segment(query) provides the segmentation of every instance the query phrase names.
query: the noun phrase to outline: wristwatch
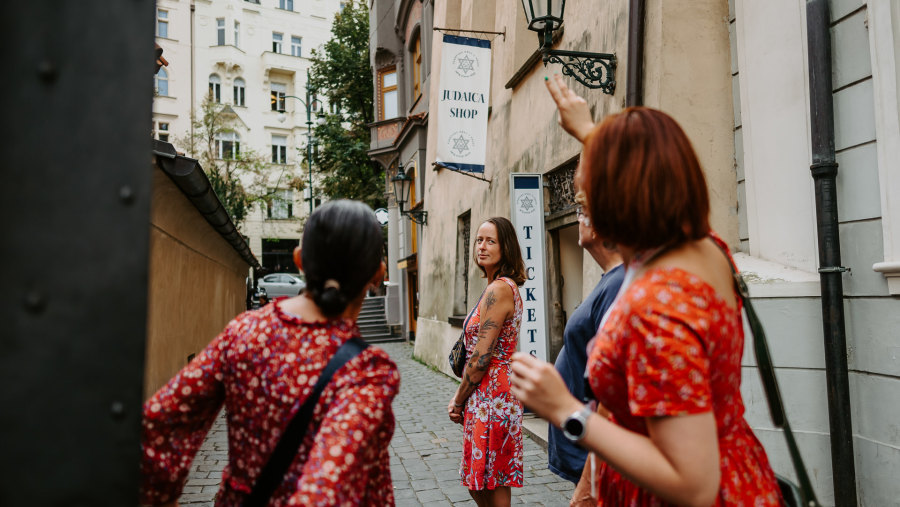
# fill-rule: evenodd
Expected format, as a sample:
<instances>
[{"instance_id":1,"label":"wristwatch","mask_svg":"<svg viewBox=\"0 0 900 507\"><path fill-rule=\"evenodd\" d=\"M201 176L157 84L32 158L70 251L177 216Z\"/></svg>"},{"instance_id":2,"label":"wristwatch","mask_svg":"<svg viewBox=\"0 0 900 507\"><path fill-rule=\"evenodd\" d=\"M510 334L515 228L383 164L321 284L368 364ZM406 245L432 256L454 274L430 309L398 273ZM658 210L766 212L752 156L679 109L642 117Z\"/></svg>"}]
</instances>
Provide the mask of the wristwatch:
<instances>
[{"instance_id":1,"label":"wristwatch","mask_svg":"<svg viewBox=\"0 0 900 507\"><path fill-rule=\"evenodd\" d=\"M586 430L586 422L592 411L589 406L585 405L583 407L566 418L561 427L566 438L573 442L577 442L584 437Z\"/></svg>"}]
</instances>

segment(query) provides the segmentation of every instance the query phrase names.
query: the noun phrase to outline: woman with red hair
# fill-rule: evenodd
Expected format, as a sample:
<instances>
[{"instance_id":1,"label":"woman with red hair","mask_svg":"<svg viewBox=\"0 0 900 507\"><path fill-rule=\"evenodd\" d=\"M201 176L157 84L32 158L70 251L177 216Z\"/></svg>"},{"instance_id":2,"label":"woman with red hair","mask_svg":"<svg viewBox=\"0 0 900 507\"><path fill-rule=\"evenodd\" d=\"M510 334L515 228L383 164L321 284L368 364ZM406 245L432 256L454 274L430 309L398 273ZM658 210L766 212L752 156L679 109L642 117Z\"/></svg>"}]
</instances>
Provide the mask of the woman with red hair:
<instances>
[{"instance_id":1,"label":"woman with red hair","mask_svg":"<svg viewBox=\"0 0 900 507\"><path fill-rule=\"evenodd\" d=\"M602 462L591 479L599 485L596 504L605 506L710 505L781 506L782 498L766 454L745 419L740 391L743 336L740 298L735 293L727 245L710 230L708 189L698 160L684 131L665 112L637 106L609 116L595 126L586 105L558 77L547 85L559 108L561 126L585 144L575 183L584 193L585 211L598 237L615 243L628 269L618 299L602 324L589 354L587 373L591 388L602 406L599 411L589 409L569 394L553 366L521 353L514 356L512 392L528 407L565 431L567 437L597 454Z\"/></svg>"}]
</instances>

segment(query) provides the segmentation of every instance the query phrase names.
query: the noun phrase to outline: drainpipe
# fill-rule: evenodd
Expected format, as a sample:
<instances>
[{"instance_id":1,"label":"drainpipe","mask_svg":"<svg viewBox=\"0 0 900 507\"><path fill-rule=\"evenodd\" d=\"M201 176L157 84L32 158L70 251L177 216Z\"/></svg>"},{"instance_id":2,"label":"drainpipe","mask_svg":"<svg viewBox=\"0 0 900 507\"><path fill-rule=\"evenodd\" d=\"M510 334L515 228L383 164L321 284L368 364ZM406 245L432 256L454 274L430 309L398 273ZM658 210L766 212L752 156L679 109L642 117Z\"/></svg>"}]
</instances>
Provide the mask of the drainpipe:
<instances>
[{"instance_id":1,"label":"drainpipe","mask_svg":"<svg viewBox=\"0 0 900 507\"><path fill-rule=\"evenodd\" d=\"M629 0L628 40L627 55L626 100L626 107L643 105L643 79L645 8L645 0Z\"/></svg>"},{"instance_id":2,"label":"drainpipe","mask_svg":"<svg viewBox=\"0 0 900 507\"><path fill-rule=\"evenodd\" d=\"M842 273L848 269L841 266L836 184L838 165L835 160L835 153L830 26L830 14L827 0L807 0L807 23L812 163L810 168L815 184L816 215L818 239L827 387L835 506L857 506L857 499L848 374L847 353L843 304Z\"/></svg>"},{"instance_id":3,"label":"drainpipe","mask_svg":"<svg viewBox=\"0 0 900 507\"><path fill-rule=\"evenodd\" d=\"M195 52L194 27L195 21L195 5L193 0L190 2L190 120L190 139L192 154L195 149L194 144L194 130L195 108L195 60L194 62Z\"/></svg>"}]
</instances>

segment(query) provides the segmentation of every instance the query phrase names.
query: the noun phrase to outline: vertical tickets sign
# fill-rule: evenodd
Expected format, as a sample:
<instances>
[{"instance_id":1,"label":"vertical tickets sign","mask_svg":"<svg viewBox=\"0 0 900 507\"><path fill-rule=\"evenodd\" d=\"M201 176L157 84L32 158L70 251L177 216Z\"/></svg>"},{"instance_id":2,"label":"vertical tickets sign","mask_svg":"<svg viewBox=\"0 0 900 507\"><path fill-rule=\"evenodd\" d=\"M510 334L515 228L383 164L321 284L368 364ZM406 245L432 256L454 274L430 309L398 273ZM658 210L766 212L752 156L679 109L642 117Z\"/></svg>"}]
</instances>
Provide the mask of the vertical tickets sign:
<instances>
[{"instance_id":1,"label":"vertical tickets sign","mask_svg":"<svg viewBox=\"0 0 900 507\"><path fill-rule=\"evenodd\" d=\"M491 55L490 41L444 34L438 103L437 144L435 162L443 166L462 171L484 173L486 150L488 106L489 102Z\"/></svg>"},{"instance_id":2,"label":"vertical tickets sign","mask_svg":"<svg viewBox=\"0 0 900 507\"><path fill-rule=\"evenodd\" d=\"M544 361L548 361L547 326L547 305L545 285L545 243L542 177L538 174L511 173L511 195L512 221L515 227L524 259L528 278L520 290L524 306L519 342L521 351L526 352Z\"/></svg>"}]
</instances>

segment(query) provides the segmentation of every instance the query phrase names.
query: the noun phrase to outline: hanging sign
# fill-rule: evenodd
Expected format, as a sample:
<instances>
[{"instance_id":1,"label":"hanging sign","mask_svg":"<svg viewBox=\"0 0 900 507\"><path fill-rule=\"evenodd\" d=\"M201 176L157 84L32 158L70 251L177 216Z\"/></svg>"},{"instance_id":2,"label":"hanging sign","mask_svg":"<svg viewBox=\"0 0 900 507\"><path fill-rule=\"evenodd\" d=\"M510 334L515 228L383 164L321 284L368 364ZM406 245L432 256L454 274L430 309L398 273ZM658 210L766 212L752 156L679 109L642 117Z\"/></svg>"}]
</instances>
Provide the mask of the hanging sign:
<instances>
[{"instance_id":1,"label":"hanging sign","mask_svg":"<svg viewBox=\"0 0 900 507\"><path fill-rule=\"evenodd\" d=\"M436 163L451 169L484 174L486 150L488 107L489 103L491 54L490 41L459 36L443 35L443 42L440 81L438 93L438 109Z\"/></svg>"},{"instance_id":2,"label":"hanging sign","mask_svg":"<svg viewBox=\"0 0 900 507\"><path fill-rule=\"evenodd\" d=\"M516 230L526 268L527 279L520 291L524 306L519 341L521 351L526 352L544 361L548 361L547 304L545 282L546 265L545 254L544 210L542 176L538 174L511 173L510 178L512 221Z\"/></svg>"}]
</instances>

